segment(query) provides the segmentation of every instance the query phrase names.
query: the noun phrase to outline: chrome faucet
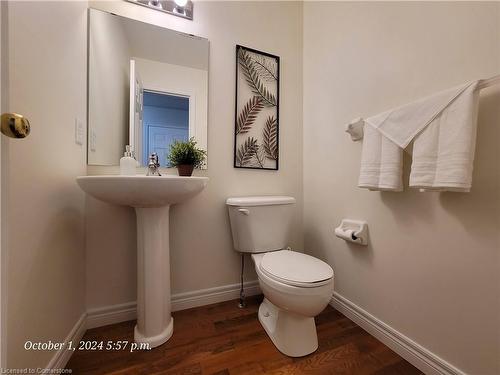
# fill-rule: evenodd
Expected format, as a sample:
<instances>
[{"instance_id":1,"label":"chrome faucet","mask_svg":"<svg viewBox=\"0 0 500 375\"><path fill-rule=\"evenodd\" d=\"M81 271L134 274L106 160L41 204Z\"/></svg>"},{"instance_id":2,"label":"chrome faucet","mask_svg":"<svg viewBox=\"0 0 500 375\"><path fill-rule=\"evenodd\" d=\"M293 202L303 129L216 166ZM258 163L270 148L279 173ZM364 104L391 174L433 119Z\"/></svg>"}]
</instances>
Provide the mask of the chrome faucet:
<instances>
[{"instance_id":1,"label":"chrome faucet","mask_svg":"<svg viewBox=\"0 0 500 375\"><path fill-rule=\"evenodd\" d=\"M159 160L157 153L152 153L149 157L148 165L147 176L161 176L159 169L160 165Z\"/></svg>"}]
</instances>

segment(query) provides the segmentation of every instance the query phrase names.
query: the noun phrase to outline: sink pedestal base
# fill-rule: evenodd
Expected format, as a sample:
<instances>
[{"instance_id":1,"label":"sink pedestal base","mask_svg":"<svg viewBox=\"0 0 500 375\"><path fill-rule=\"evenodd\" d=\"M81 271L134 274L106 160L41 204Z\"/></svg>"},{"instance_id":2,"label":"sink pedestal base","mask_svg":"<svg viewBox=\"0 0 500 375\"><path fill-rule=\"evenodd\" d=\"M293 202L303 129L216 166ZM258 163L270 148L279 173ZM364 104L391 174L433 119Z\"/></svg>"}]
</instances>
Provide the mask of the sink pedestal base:
<instances>
[{"instance_id":1,"label":"sink pedestal base","mask_svg":"<svg viewBox=\"0 0 500 375\"><path fill-rule=\"evenodd\" d=\"M137 250L138 254L137 291L137 324L134 330L134 338L136 342L148 344L152 348L163 344L173 335L173 320L171 314L171 295L170 272L169 243L169 209L171 204L176 204L187 200L195 196L205 188L208 182L208 177L187 177L170 175L154 176L135 175L131 176L119 175L77 176L77 183L86 193L104 202L131 207L135 208L137 219Z\"/></svg>"},{"instance_id":2,"label":"sink pedestal base","mask_svg":"<svg viewBox=\"0 0 500 375\"><path fill-rule=\"evenodd\" d=\"M161 345L171 337L173 332L173 319L171 315L170 261L169 248L169 205L157 208L135 208L137 219L137 245L138 257L137 261L138 269L137 278L138 282L137 297L137 324L134 330L134 338L136 342L149 344L151 348Z\"/></svg>"}]
</instances>

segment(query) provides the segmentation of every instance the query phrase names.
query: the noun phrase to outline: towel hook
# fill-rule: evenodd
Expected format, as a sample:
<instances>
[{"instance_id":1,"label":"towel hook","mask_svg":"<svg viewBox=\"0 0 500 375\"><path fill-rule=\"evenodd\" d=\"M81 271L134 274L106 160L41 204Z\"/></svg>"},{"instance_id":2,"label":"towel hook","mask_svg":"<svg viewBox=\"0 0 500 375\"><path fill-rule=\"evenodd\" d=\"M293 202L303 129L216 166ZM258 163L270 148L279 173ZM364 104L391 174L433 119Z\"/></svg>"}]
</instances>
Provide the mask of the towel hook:
<instances>
[{"instance_id":1,"label":"towel hook","mask_svg":"<svg viewBox=\"0 0 500 375\"><path fill-rule=\"evenodd\" d=\"M364 134L363 130L364 126L364 120L361 118L358 118L354 119L346 125L346 127L345 131L350 134L352 141L358 141L362 139Z\"/></svg>"}]
</instances>

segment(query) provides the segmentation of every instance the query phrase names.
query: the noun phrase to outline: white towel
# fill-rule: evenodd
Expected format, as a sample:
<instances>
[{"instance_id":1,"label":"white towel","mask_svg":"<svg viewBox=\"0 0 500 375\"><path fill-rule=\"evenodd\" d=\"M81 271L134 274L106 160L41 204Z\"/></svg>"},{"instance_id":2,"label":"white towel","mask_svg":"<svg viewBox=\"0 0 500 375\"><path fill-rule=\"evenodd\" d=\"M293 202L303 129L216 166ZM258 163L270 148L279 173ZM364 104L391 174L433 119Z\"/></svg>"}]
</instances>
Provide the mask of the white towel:
<instances>
[{"instance_id":1,"label":"white towel","mask_svg":"<svg viewBox=\"0 0 500 375\"><path fill-rule=\"evenodd\" d=\"M402 159L402 150L414 140L412 168L410 178L410 187L433 190L469 191L471 184L472 164L474 156L478 95L476 88L477 81L435 94L431 96L369 118L365 122L365 130L360 177L358 186L375 190L384 190L401 191Z\"/></svg>"},{"instance_id":2,"label":"white towel","mask_svg":"<svg viewBox=\"0 0 500 375\"><path fill-rule=\"evenodd\" d=\"M402 167L403 159L402 154L403 150L370 125L365 124L364 130L361 163L361 167L358 186L362 188L367 188L371 190L394 191L403 191L402 174Z\"/></svg>"},{"instance_id":3,"label":"white towel","mask_svg":"<svg viewBox=\"0 0 500 375\"><path fill-rule=\"evenodd\" d=\"M478 104L480 92L476 89L477 83L470 85L425 128L420 134L415 137L413 148L413 159L409 183L410 187L428 190L470 192L471 187L476 138Z\"/></svg>"}]
</instances>

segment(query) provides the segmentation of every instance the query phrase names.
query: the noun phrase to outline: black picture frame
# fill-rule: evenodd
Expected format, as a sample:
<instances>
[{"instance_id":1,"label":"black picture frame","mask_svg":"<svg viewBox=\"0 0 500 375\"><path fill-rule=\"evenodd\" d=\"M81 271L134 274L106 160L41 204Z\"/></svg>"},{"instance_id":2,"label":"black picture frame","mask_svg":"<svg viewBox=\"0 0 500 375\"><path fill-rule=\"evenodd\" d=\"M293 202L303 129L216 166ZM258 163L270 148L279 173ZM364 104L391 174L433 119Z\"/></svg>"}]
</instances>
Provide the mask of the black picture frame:
<instances>
[{"instance_id":1,"label":"black picture frame","mask_svg":"<svg viewBox=\"0 0 500 375\"><path fill-rule=\"evenodd\" d=\"M280 82L280 57L269 53L240 45L236 45L235 107L234 144L233 168L265 170L279 170L279 116ZM246 95L241 92L241 84L245 85Z\"/></svg>"}]
</instances>

